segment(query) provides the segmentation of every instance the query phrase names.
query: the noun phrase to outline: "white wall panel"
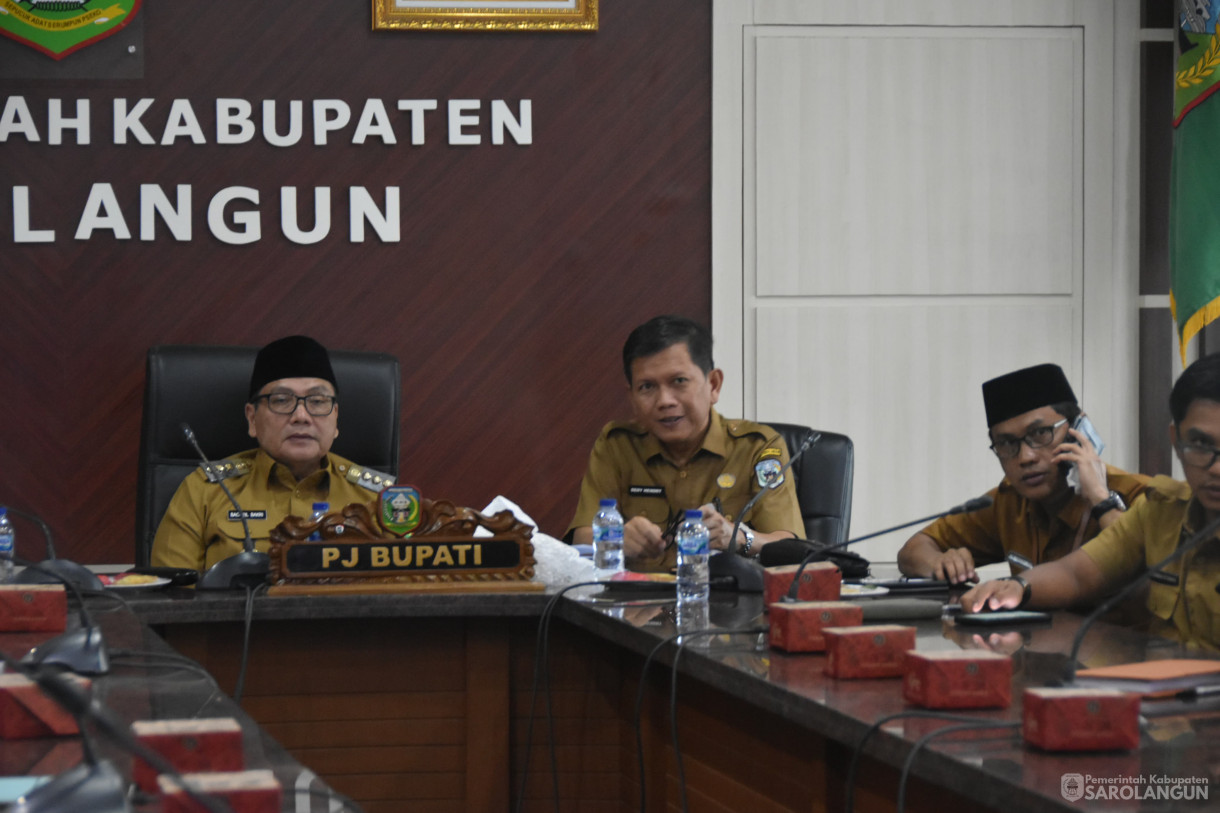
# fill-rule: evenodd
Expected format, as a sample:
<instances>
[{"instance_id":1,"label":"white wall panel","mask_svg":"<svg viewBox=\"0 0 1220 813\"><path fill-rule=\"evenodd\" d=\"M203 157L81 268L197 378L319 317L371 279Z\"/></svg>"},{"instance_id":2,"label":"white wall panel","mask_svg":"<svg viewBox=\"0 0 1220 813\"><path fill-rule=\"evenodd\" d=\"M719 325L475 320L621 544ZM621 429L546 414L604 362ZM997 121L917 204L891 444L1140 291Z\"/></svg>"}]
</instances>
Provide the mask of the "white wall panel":
<instances>
[{"instance_id":1,"label":"white wall panel","mask_svg":"<svg viewBox=\"0 0 1220 813\"><path fill-rule=\"evenodd\" d=\"M1080 274L1081 153L1083 149L1081 31L1075 28L800 27L753 28L757 73L746 81L755 88L754 151L757 295L932 294L957 293L1071 293Z\"/></svg>"}]
</instances>

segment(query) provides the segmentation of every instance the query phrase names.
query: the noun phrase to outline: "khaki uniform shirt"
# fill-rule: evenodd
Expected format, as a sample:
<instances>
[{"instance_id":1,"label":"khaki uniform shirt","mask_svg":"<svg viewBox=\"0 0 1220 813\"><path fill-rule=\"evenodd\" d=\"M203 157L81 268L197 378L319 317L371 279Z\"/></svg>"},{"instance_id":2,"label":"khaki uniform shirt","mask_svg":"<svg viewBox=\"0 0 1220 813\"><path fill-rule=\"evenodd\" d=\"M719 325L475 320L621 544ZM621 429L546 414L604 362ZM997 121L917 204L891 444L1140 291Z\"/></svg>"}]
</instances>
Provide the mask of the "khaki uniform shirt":
<instances>
[{"instance_id":1,"label":"khaki uniform shirt","mask_svg":"<svg viewBox=\"0 0 1220 813\"><path fill-rule=\"evenodd\" d=\"M270 531L289 515L310 518L314 502L329 502L331 511L338 511L352 503L367 504L376 499L378 492L348 480L349 473L367 471L332 453L328 455L321 469L298 482L288 468L278 463L261 450L249 450L225 461L248 469L247 473L227 478L225 483L244 512L257 550L268 551ZM173 496L154 538L150 561L153 566L188 568L204 571L218 562L243 550L245 535L240 518L219 485L209 481L200 467L186 477Z\"/></svg>"},{"instance_id":2,"label":"khaki uniform shirt","mask_svg":"<svg viewBox=\"0 0 1220 813\"><path fill-rule=\"evenodd\" d=\"M1134 579L1151 566L1163 560L1207 523L1202 507L1194 501L1188 484L1163 476L1152 479L1143 495L1122 518L1082 548L1101 569L1109 585L1115 590ZM1147 606L1154 617L1151 632L1178 640L1187 645L1214 650L1220 649L1220 596L1214 588L1220 583L1220 538L1213 538L1163 568L1163 573L1154 574L1147 592Z\"/></svg>"},{"instance_id":3,"label":"khaki uniform shirt","mask_svg":"<svg viewBox=\"0 0 1220 813\"><path fill-rule=\"evenodd\" d=\"M641 425L631 422L612 422L606 425L593 448L582 484L578 507L568 530L591 525L602 498L615 498L625 520L642 515L665 531L670 521L687 509L697 508L719 497L724 517L732 523L752 496L760 490L754 467L763 459L777 459L782 466L789 460L789 451L782 437L768 426L745 420L727 420L712 409L709 428L701 448L684 467L678 467L665 457L660 442ZM743 522L760 532L789 531L803 539L805 530L792 477L786 473L784 483L772 493L760 498ZM660 558L630 561L633 570L668 570L676 563L676 546L670 546Z\"/></svg>"},{"instance_id":4,"label":"khaki uniform shirt","mask_svg":"<svg viewBox=\"0 0 1220 813\"><path fill-rule=\"evenodd\" d=\"M1048 516L1042 507L1019 495L1005 478L998 487L988 492L993 499L993 505L980 511L941 518L922 530L944 551L954 548L969 548L977 566L1008 561L1014 575L1027 567L1008 558L1010 554L1023 558L1031 566L1062 558L1099 533L1099 521L1089 517L1090 505L1078 495L1073 495L1054 517ZM1129 473L1108 465L1106 469L1108 489L1119 493L1129 507L1150 480L1146 475Z\"/></svg>"}]
</instances>

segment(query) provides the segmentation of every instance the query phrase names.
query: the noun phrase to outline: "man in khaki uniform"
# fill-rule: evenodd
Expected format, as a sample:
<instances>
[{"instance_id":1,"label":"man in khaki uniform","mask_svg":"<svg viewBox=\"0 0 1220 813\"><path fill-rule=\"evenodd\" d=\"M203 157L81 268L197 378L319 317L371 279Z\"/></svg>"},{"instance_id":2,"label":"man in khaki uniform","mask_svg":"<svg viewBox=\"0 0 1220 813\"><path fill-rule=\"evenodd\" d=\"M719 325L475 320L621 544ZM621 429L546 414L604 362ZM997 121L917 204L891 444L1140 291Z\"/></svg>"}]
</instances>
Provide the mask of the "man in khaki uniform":
<instances>
[{"instance_id":1,"label":"man in khaki uniform","mask_svg":"<svg viewBox=\"0 0 1220 813\"><path fill-rule=\"evenodd\" d=\"M327 502L334 511L353 503L368 503L393 480L387 475L364 469L328 451L337 435L337 386L327 350L312 338L294 335L271 343L259 350L253 369L245 412L251 436L259 446L216 465L246 517L257 550L267 551L270 531L287 516L310 517L315 502ZM174 495L156 533L151 554L151 565L205 570L244 549L245 532L239 515L218 484L210 481L201 467L187 476Z\"/></svg>"},{"instance_id":2,"label":"man in khaki uniform","mask_svg":"<svg viewBox=\"0 0 1220 813\"><path fill-rule=\"evenodd\" d=\"M974 566L1008 561L1013 574L1067 555L1117 519L1143 489L1149 478L1103 464L1089 438L1073 424L1082 412L1061 368L1053 364L1043 364L1010 373L985 382L982 388L992 447L1006 476L998 487L988 492L994 503L981 511L941 518L912 536L898 553L898 564L905 575L943 579L956 583L978 580ZM1078 474L1078 489L1069 485L1067 473L1073 466Z\"/></svg>"},{"instance_id":3,"label":"man in khaki uniform","mask_svg":"<svg viewBox=\"0 0 1220 813\"><path fill-rule=\"evenodd\" d=\"M984 583L965 594L960 601L966 611L1020 607L1055 609L1092 601L1116 591L1171 554L1183 542L1220 514L1220 353L1204 357L1188 367L1176 383L1170 397L1170 438L1185 472L1186 484L1164 477L1153 478L1129 511L1080 549L1055 562L1043 564L1016 577ZM1215 589L1220 580L1220 539L1212 538L1152 576L1146 601L1153 618L1153 631L1192 646L1220 650L1220 598Z\"/></svg>"},{"instance_id":4,"label":"man in khaki uniform","mask_svg":"<svg viewBox=\"0 0 1220 813\"><path fill-rule=\"evenodd\" d=\"M625 519L624 552L628 567L637 570L669 570L677 561L672 532L686 509L701 508L713 551L727 549L735 518L770 475L787 463L789 452L783 439L770 427L749 421L725 419L715 411L724 374L712 364L710 333L702 325L681 317L659 316L632 331L623 348L623 362L634 421L608 423L595 443L582 484L578 506L566 536L578 545L592 543L591 523L602 498L615 498ZM754 556L762 546L776 539L803 536L803 523L791 477L778 488L758 500L738 531L737 550L741 555Z\"/></svg>"}]
</instances>

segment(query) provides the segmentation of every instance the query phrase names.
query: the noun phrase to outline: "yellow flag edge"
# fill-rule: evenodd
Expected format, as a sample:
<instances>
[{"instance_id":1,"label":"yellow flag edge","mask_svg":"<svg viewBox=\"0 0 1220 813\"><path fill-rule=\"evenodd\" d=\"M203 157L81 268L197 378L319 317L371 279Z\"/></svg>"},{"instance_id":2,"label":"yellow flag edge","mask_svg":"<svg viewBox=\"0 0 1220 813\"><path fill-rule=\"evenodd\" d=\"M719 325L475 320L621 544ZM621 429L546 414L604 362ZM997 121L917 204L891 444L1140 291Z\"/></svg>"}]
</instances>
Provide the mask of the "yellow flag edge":
<instances>
[{"instance_id":1,"label":"yellow flag edge","mask_svg":"<svg viewBox=\"0 0 1220 813\"><path fill-rule=\"evenodd\" d=\"M1179 345L1180 355L1184 367L1186 363L1186 349L1192 339L1208 324L1220 317L1220 297L1217 297L1192 314L1181 330ZM1176 326L1177 323L1176 302L1172 290L1169 295L1169 300L1171 315Z\"/></svg>"}]
</instances>

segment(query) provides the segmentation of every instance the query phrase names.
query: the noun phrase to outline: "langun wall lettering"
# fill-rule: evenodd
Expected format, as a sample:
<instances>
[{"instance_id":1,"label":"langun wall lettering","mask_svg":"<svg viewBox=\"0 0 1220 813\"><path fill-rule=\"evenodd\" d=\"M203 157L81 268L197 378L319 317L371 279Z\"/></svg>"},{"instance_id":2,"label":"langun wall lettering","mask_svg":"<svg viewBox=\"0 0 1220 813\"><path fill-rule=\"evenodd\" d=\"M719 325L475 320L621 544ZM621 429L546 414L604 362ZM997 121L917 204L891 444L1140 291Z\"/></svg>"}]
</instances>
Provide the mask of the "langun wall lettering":
<instances>
[{"instance_id":1,"label":"langun wall lettering","mask_svg":"<svg viewBox=\"0 0 1220 813\"><path fill-rule=\"evenodd\" d=\"M315 149L341 143L379 148L407 143L412 147L426 147L426 123L441 116L449 147L532 145L533 139L532 100L426 99L367 99L356 105L340 99L250 101L238 98L219 98L201 116L191 101L115 98L107 111L110 121L98 124L114 145L139 149L216 144L228 147L260 143L283 149ZM280 232L289 240L302 246L318 243L331 235L336 209L347 218L348 241L361 244L370 235L384 244L401 241L400 186L376 189L355 185L337 191L326 185L297 187L298 177L273 192L242 185L239 178L220 179L221 185L197 200L193 184L165 182L139 184L137 208L125 210L120 202L132 193L101 180L92 183L75 224L46 223L38 218L39 202L56 198L60 190L19 185L10 187L13 210L10 237L13 243L55 243L71 229L73 240L86 241L101 233L119 239L192 241L195 210L205 211L208 231L217 240L234 246L263 240L264 207L273 201L279 212ZM7 96L0 112L0 145L19 139L53 148L71 144L86 147L95 141L95 112L89 99L48 99L45 111L32 109L24 96ZM313 224L301 226L299 208L313 205Z\"/></svg>"}]
</instances>

